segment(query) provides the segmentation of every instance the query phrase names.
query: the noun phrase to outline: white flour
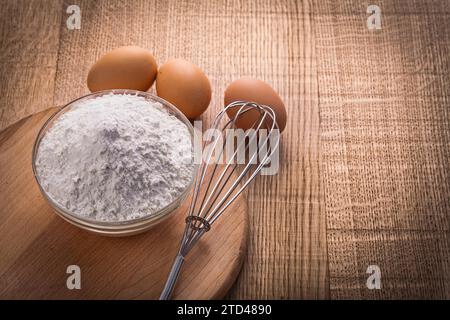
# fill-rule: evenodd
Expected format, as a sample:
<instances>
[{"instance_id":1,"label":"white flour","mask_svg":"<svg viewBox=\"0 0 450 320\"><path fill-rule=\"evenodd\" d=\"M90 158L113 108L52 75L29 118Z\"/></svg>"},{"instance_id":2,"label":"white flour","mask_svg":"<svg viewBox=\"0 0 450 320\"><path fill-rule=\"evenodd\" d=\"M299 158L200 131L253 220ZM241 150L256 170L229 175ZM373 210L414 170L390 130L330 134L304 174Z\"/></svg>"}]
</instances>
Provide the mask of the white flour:
<instances>
[{"instance_id":1,"label":"white flour","mask_svg":"<svg viewBox=\"0 0 450 320\"><path fill-rule=\"evenodd\" d=\"M161 105L134 95L111 94L82 102L61 116L43 137L37 155L36 168L42 187L56 203L77 215L103 221L123 221L150 215L170 203L183 192L191 180L193 167L193 155L191 137L187 128L181 121L163 109Z\"/></svg>"}]
</instances>

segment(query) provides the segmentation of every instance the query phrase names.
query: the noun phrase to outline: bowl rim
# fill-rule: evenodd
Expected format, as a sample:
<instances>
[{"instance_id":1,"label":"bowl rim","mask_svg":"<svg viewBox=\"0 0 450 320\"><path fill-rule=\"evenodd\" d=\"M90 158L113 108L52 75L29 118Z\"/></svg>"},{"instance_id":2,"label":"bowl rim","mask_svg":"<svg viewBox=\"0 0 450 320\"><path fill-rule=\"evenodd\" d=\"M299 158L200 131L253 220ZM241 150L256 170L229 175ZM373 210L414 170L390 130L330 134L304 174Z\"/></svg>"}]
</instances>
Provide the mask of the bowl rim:
<instances>
[{"instance_id":1,"label":"bowl rim","mask_svg":"<svg viewBox=\"0 0 450 320\"><path fill-rule=\"evenodd\" d=\"M183 113L171 103L151 93L142 91L127 89L108 89L87 94L73 100L59 108L46 120L39 130L34 142L32 152L32 166L33 174L41 193L59 215L64 219L76 225L81 225L91 230L112 231L131 230L138 227L144 228L144 225L152 226L167 217L177 209L181 203L192 190L195 178L198 172L198 165L193 161L193 173L190 182L180 194L167 205L153 213L145 216L128 220L116 221L104 221L82 216L70 211L63 207L56 201L49 196L42 186L36 166L37 155L41 141L51 124L60 116L66 112L78 102L82 100L112 94L117 94L122 95L127 94L140 96L154 102L159 102L165 110L167 110L185 124L191 136L191 141L193 149L193 160L194 158L194 141L195 137L194 128L191 123Z\"/></svg>"}]
</instances>

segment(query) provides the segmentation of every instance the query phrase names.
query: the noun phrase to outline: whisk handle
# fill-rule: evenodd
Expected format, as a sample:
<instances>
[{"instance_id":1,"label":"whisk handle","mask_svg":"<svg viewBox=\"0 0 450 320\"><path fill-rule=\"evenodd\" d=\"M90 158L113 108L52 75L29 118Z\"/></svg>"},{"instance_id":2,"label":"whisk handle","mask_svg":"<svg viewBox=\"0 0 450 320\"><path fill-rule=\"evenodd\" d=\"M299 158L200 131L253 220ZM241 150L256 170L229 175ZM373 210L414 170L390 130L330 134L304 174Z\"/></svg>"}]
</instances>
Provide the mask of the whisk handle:
<instances>
[{"instance_id":1,"label":"whisk handle","mask_svg":"<svg viewBox=\"0 0 450 320\"><path fill-rule=\"evenodd\" d=\"M171 296L176 282L178 278L182 265L184 261L184 257L180 254L178 254L175 259L170 272L164 288L160 296L159 300L165 300L170 299Z\"/></svg>"}]
</instances>

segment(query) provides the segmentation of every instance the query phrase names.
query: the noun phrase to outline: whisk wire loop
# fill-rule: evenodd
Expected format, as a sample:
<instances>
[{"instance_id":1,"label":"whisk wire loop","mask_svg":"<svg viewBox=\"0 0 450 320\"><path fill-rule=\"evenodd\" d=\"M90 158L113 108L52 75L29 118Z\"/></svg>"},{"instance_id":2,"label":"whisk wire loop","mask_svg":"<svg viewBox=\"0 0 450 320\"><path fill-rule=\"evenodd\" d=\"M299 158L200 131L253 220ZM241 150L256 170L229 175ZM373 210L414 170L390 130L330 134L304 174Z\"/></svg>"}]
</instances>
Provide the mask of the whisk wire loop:
<instances>
[{"instance_id":1,"label":"whisk wire loop","mask_svg":"<svg viewBox=\"0 0 450 320\"><path fill-rule=\"evenodd\" d=\"M212 226L222 214L245 189L260 172L264 166L268 164L279 147L279 132L275 112L268 106L252 102L236 101L225 107L216 117L210 129L206 131L203 148L206 153L206 159L202 159L199 169L199 174L195 177L193 195L186 220L185 227L179 250L162 293L159 299L168 299L171 295L185 257L201 237L210 230ZM258 111L259 115L249 130L245 130L243 138L238 144L231 156L227 154L227 158L224 164L220 163L230 139L227 130L236 128L237 121L247 113L253 111ZM235 160L242 149L245 155L248 151L248 160L243 168L239 171L235 180L231 180L233 174L238 168L238 164ZM238 109L236 113L222 126L224 115L232 108ZM252 151L250 147L254 142L258 142L259 151ZM268 135L260 134L262 130L266 130ZM223 142L224 135L226 142L220 147L219 143ZM213 152L219 147L218 153ZM234 147L234 136L232 136L233 142ZM210 166L214 166L210 171Z\"/></svg>"}]
</instances>

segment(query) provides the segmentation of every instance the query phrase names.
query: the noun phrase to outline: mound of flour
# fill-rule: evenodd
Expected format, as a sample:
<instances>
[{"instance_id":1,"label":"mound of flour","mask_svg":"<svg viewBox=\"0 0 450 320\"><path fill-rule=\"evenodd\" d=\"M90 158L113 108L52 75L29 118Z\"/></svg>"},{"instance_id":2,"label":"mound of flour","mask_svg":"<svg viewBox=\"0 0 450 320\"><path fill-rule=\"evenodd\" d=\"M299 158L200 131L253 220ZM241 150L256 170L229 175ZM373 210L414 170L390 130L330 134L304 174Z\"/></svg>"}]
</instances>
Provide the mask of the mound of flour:
<instances>
[{"instance_id":1,"label":"mound of flour","mask_svg":"<svg viewBox=\"0 0 450 320\"><path fill-rule=\"evenodd\" d=\"M185 125L178 119L162 108L161 104L151 102L140 96L121 94L111 94L80 102L70 110L62 115L46 133L41 141L36 160L36 170L42 187L56 203L77 215L103 221L124 221L150 215L170 203L185 190L191 180L193 168L193 153L190 133Z\"/></svg>"}]
</instances>

